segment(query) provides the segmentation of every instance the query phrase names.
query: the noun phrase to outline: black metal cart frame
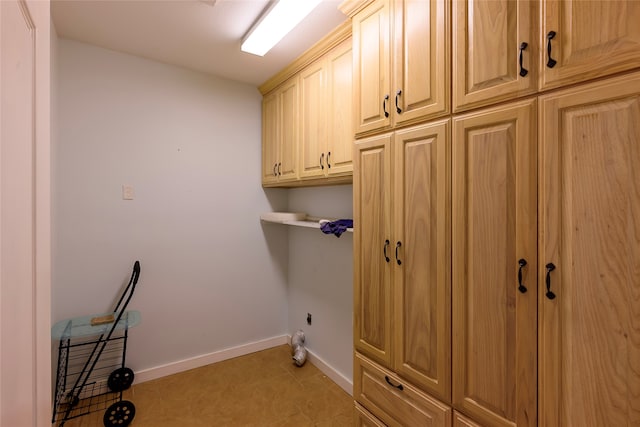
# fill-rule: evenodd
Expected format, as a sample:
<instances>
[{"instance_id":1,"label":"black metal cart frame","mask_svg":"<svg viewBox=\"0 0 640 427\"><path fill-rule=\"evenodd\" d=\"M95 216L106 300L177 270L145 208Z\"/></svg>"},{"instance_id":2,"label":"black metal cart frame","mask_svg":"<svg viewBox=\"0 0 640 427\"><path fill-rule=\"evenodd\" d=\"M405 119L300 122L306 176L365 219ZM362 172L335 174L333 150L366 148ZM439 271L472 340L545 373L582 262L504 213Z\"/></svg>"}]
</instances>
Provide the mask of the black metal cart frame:
<instances>
[{"instance_id":1,"label":"black metal cart frame","mask_svg":"<svg viewBox=\"0 0 640 427\"><path fill-rule=\"evenodd\" d=\"M105 410L103 420L105 427L120 426L124 427L130 424L135 415L135 406L130 402L123 399L123 392L132 385L134 377L133 371L125 366L128 334L128 329L139 322L139 313L135 311L125 311L134 293L140 274L140 262L135 261L130 279L113 311L102 316L87 316L63 321L56 324L60 339L58 350L58 360L52 422L60 427L67 421L94 412ZM107 318L104 323L93 325L92 321L103 317Z\"/></svg>"}]
</instances>

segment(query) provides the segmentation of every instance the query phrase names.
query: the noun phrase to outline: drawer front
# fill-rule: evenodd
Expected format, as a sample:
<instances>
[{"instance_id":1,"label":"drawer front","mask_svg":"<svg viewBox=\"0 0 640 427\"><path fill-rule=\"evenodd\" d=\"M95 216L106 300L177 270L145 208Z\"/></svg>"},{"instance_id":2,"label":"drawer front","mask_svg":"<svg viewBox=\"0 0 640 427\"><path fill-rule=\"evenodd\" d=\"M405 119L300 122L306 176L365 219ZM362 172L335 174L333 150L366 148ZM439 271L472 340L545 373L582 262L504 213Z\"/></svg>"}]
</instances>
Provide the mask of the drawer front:
<instances>
[{"instance_id":1,"label":"drawer front","mask_svg":"<svg viewBox=\"0 0 640 427\"><path fill-rule=\"evenodd\" d=\"M481 425L464 416L458 412L454 410L453 421L453 427L482 427Z\"/></svg>"},{"instance_id":2,"label":"drawer front","mask_svg":"<svg viewBox=\"0 0 640 427\"><path fill-rule=\"evenodd\" d=\"M355 427L385 427L385 425L371 414L366 409L356 402L355 405Z\"/></svg>"},{"instance_id":3,"label":"drawer front","mask_svg":"<svg viewBox=\"0 0 640 427\"><path fill-rule=\"evenodd\" d=\"M452 423L452 412L450 407L432 398L406 382L400 380L397 376L361 355L356 353L354 368L354 396L357 401L383 422L390 426L450 427Z\"/></svg>"}]
</instances>

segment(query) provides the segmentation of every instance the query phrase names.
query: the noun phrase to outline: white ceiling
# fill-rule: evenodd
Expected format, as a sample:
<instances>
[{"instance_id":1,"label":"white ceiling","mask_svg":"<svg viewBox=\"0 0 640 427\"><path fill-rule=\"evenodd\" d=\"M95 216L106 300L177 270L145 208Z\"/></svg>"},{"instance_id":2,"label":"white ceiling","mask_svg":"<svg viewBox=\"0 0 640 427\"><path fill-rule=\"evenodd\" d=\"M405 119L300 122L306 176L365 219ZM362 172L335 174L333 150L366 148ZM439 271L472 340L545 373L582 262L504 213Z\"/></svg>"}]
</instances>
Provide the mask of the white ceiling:
<instances>
[{"instance_id":1,"label":"white ceiling","mask_svg":"<svg viewBox=\"0 0 640 427\"><path fill-rule=\"evenodd\" d=\"M240 51L241 40L268 5L268 0L54 0L51 7L53 20L58 36L183 67L258 86L279 71L347 18L337 9L342 0L324 0L311 14L263 58Z\"/></svg>"}]
</instances>

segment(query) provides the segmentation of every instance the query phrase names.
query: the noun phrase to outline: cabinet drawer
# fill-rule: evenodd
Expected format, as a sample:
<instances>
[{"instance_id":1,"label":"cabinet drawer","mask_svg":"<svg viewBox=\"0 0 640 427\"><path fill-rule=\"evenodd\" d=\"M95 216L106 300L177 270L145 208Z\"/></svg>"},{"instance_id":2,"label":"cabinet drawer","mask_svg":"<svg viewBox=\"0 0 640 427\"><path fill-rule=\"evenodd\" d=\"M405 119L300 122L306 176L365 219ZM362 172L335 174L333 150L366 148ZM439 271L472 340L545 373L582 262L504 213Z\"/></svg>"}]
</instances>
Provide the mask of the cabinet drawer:
<instances>
[{"instance_id":1,"label":"cabinet drawer","mask_svg":"<svg viewBox=\"0 0 640 427\"><path fill-rule=\"evenodd\" d=\"M416 426L439 427L450 427L452 422L452 413L450 407L436 400L398 378L396 375L362 356L356 353L354 368L354 396L356 400L387 425L392 426Z\"/></svg>"},{"instance_id":2,"label":"cabinet drawer","mask_svg":"<svg viewBox=\"0 0 640 427\"><path fill-rule=\"evenodd\" d=\"M482 427L481 425L464 416L458 412L454 410L453 421L453 427Z\"/></svg>"},{"instance_id":3,"label":"cabinet drawer","mask_svg":"<svg viewBox=\"0 0 640 427\"><path fill-rule=\"evenodd\" d=\"M355 421L356 419L355 426L358 427L385 427L385 425L376 418L364 408L356 402L355 405Z\"/></svg>"}]
</instances>

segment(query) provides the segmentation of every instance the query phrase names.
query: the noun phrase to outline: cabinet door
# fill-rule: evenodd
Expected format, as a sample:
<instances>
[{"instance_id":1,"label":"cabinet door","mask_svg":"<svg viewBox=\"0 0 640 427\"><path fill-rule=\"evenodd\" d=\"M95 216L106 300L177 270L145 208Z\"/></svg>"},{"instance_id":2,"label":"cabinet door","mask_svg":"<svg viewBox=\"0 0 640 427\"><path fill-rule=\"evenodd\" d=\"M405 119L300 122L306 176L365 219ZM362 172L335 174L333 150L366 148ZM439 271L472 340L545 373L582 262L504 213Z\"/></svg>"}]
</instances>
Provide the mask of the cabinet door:
<instances>
[{"instance_id":1,"label":"cabinet door","mask_svg":"<svg viewBox=\"0 0 640 427\"><path fill-rule=\"evenodd\" d=\"M533 93L537 90L537 41L538 15L535 1L492 0L487 1L453 0L453 88L454 112ZM522 55L522 67L520 63L520 55ZM525 42L526 48L520 49Z\"/></svg>"},{"instance_id":2,"label":"cabinet door","mask_svg":"<svg viewBox=\"0 0 640 427\"><path fill-rule=\"evenodd\" d=\"M326 150L327 124L325 119L326 107L326 62L323 58L309 65L300 74L300 132L301 136L300 147L300 178L319 177L326 175Z\"/></svg>"},{"instance_id":3,"label":"cabinet door","mask_svg":"<svg viewBox=\"0 0 640 427\"><path fill-rule=\"evenodd\" d=\"M442 401L450 402L451 329L450 278L450 203L449 121L413 127L394 133L394 199L393 256L394 328L394 359L395 371Z\"/></svg>"},{"instance_id":4,"label":"cabinet door","mask_svg":"<svg viewBox=\"0 0 640 427\"><path fill-rule=\"evenodd\" d=\"M544 49L540 49L541 88L545 89L587 80L635 68L640 66L640 2L635 0L586 1L578 0L544 0L542 4L542 30L540 37ZM549 56L557 63L552 68L549 67ZM555 36L549 40L550 32L555 32Z\"/></svg>"},{"instance_id":5,"label":"cabinet door","mask_svg":"<svg viewBox=\"0 0 640 427\"><path fill-rule=\"evenodd\" d=\"M391 266L390 262L393 255L390 232L391 222L391 134L386 134L359 141L355 149L353 186L354 194L354 348L389 368L391 365Z\"/></svg>"},{"instance_id":6,"label":"cabinet door","mask_svg":"<svg viewBox=\"0 0 640 427\"><path fill-rule=\"evenodd\" d=\"M328 76L327 83L327 94L329 98L328 106L323 107L327 110L328 120L327 133L328 131L326 162L328 175L348 175L352 173L353 167L353 142L354 138L353 117L353 96L352 69L353 65L352 46L352 40L348 39L327 54L327 72Z\"/></svg>"},{"instance_id":7,"label":"cabinet door","mask_svg":"<svg viewBox=\"0 0 640 427\"><path fill-rule=\"evenodd\" d=\"M536 338L537 288L536 155L536 104L534 99L454 119L453 168L453 359L453 406L475 418L481 425L500 426L536 426ZM520 272L525 290L519 291L518 278L521 260L527 263Z\"/></svg>"},{"instance_id":8,"label":"cabinet door","mask_svg":"<svg viewBox=\"0 0 640 427\"><path fill-rule=\"evenodd\" d=\"M298 141L299 137L298 130L298 82L297 78L293 78L284 84L280 92L281 104L281 132L280 137L281 141L280 146L278 168L279 181L285 181L296 180L298 177L298 166L297 162L298 158Z\"/></svg>"},{"instance_id":9,"label":"cabinet door","mask_svg":"<svg viewBox=\"0 0 640 427\"><path fill-rule=\"evenodd\" d=\"M390 123L391 100L390 95L390 49L389 0L375 0L373 3L354 16L352 20L353 25L354 75L355 114L356 122L355 132L360 133L388 127Z\"/></svg>"},{"instance_id":10,"label":"cabinet door","mask_svg":"<svg viewBox=\"0 0 640 427\"><path fill-rule=\"evenodd\" d=\"M449 112L450 71L449 66L450 32L450 2L434 0L394 0L393 12L395 21L394 32L394 49L393 102L392 107L395 124L411 123L421 119L444 115Z\"/></svg>"},{"instance_id":11,"label":"cabinet door","mask_svg":"<svg viewBox=\"0 0 640 427\"><path fill-rule=\"evenodd\" d=\"M262 110L262 184L268 184L277 182L278 174L278 165L280 130L281 125L279 121L281 116L279 110L279 93L272 93L263 97Z\"/></svg>"},{"instance_id":12,"label":"cabinet door","mask_svg":"<svg viewBox=\"0 0 640 427\"><path fill-rule=\"evenodd\" d=\"M539 312L540 332L540 426L636 426L640 421L640 117L640 74L632 75L570 90L541 98L541 161L540 224L541 228ZM546 286L547 282L556 298L548 299ZM547 263L553 264L556 268L548 274Z\"/></svg>"}]
</instances>

